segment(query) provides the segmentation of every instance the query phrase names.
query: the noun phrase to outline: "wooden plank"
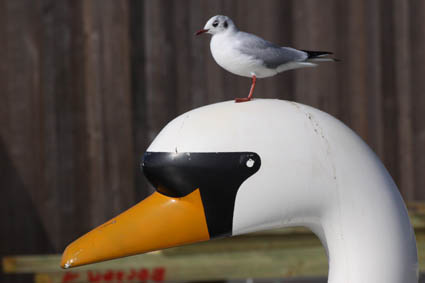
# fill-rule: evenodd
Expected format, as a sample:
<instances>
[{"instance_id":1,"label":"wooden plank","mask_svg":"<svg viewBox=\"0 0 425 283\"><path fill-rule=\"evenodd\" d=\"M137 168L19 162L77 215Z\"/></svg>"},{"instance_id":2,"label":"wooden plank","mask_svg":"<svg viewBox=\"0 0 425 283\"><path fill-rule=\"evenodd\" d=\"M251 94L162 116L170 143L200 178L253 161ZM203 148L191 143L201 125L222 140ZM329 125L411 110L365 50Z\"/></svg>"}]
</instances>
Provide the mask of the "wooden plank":
<instances>
[{"instance_id":1,"label":"wooden plank","mask_svg":"<svg viewBox=\"0 0 425 283\"><path fill-rule=\"evenodd\" d=\"M80 102L75 95L78 91L78 73L73 71L73 48L74 38L72 33L74 20L72 6L69 1L63 5L55 5L53 0L42 0L38 10L38 20L41 26L40 38L41 54L40 86L42 94L39 103L42 112L40 138L42 142L42 184L36 188L38 197L34 204L49 204L41 205L41 209L45 228L55 249L60 249L73 237L77 236L73 223L60 221L74 216L75 190L77 179L74 174L76 166L76 130L78 121L74 118Z\"/></svg>"},{"instance_id":2,"label":"wooden plank","mask_svg":"<svg viewBox=\"0 0 425 283\"><path fill-rule=\"evenodd\" d=\"M104 274L111 270L116 274L121 273L128 275L135 271L145 269L150 271L163 270L164 274L164 280L198 280L233 279L251 277L260 278L304 276L319 276L326 275L327 269L327 262L324 250L315 236L310 234L274 234L259 236L244 236L207 242L199 244L140 255L78 268L67 271L61 271L58 266L60 255L42 256L32 256L9 258L4 259L5 272L35 272L44 274L53 273L53 277L63 280L64 276L70 276L69 272L79 274L77 278L87 279L90 273L99 273Z\"/></svg>"},{"instance_id":3,"label":"wooden plank","mask_svg":"<svg viewBox=\"0 0 425 283\"><path fill-rule=\"evenodd\" d=\"M339 105L340 108L339 117L353 129L358 134L367 141L368 139L368 118L367 114L368 94L366 90L366 57L367 49L366 45L365 20L365 1L358 1L352 0L344 2L337 1L337 11L338 52L341 56L342 61L339 70L342 75L337 80L339 87L338 91L341 98Z\"/></svg>"},{"instance_id":4,"label":"wooden plank","mask_svg":"<svg viewBox=\"0 0 425 283\"><path fill-rule=\"evenodd\" d=\"M425 228L425 203L421 202L409 202L408 205L408 210L410 218L411 223L414 228L418 233L422 233Z\"/></svg>"},{"instance_id":5,"label":"wooden plank","mask_svg":"<svg viewBox=\"0 0 425 283\"><path fill-rule=\"evenodd\" d=\"M42 112L41 105L42 93L40 84L41 66L40 26L38 20L38 12L39 4L35 2L11 1L1 1L0 8L1 27L0 32L0 95L1 99L0 108L0 184L2 196L0 202L3 227L0 231L0 254L14 254L19 252L34 253L40 253L52 251L52 240L50 236L55 229L45 229L43 221L43 216L47 215L45 207L53 203L43 202L47 193L43 186L43 141L41 133L42 129Z\"/></svg>"},{"instance_id":6,"label":"wooden plank","mask_svg":"<svg viewBox=\"0 0 425 283\"><path fill-rule=\"evenodd\" d=\"M381 16L379 12L381 8L379 1L367 1L365 4L365 11L366 43L367 51L365 55L366 65L366 71L365 87L368 94L367 114L368 124L368 144L377 154L382 159L384 155L383 143L384 145L383 127L382 94L382 72L384 71L382 67L380 54L381 50Z\"/></svg>"},{"instance_id":7,"label":"wooden plank","mask_svg":"<svg viewBox=\"0 0 425 283\"><path fill-rule=\"evenodd\" d=\"M339 53L336 49L337 28L335 13L335 5L332 0L320 1L294 1L292 6L293 28L293 41L290 46L300 49L311 50L328 51L335 52L337 56L341 56L345 53ZM316 68L306 68L293 71L295 79L295 100L326 111L334 115L340 113L338 108L340 100L338 92L338 86L339 70L343 67L348 65L343 58L344 64L334 63L324 63ZM316 28L312 29L313 25Z\"/></svg>"},{"instance_id":8,"label":"wooden plank","mask_svg":"<svg viewBox=\"0 0 425 283\"><path fill-rule=\"evenodd\" d=\"M134 202L133 163L133 147L130 80L129 45L129 26L127 2L103 1L83 2L82 3L82 25L84 56L83 71L85 75L83 88L85 109L86 153L87 162L85 166L87 170L86 185L90 193L87 201L91 203L89 214L93 224L100 224Z\"/></svg>"},{"instance_id":9,"label":"wooden plank","mask_svg":"<svg viewBox=\"0 0 425 283\"><path fill-rule=\"evenodd\" d=\"M103 105L102 94L101 77L100 73L102 56L101 51L100 41L99 20L96 19L97 9L94 1L82 1L81 7L82 19L82 32L85 34L83 46L84 54L82 65L82 71L84 74L84 81L83 90L85 95L83 98L85 119L84 124L84 130L86 131L85 152L87 163L85 167L87 171L86 182L85 187L88 192L88 198L85 205L91 203L89 211L85 209L87 217L91 223L95 223L99 224L107 218L103 215L106 213L107 199L104 192L107 187L105 181L104 170L105 172L105 141L103 135L104 123L103 125L102 112Z\"/></svg>"},{"instance_id":10,"label":"wooden plank","mask_svg":"<svg viewBox=\"0 0 425 283\"><path fill-rule=\"evenodd\" d=\"M307 246L316 245L320 245L318 240L309 230L302 228L292 228L288 229L281 229L259 232L235 237L216 240L173 248L131 257L106 262L95 265L108 267L112 264L126 264L133 261L133 258L148 256L148 257L161 255L170 256L202 254L203 253L221 253L276 249L292 247L302 244ZM47 272L58 270L59 266L55 264L61 255L34 255L32 256L3 257L3 268L6 273L32 272L37 270Z\"/></svg>"},{"instance_id":11,"label":"wooden plank","mask_svg":"<svg viewBox=\"0 0 425 283\"><path fill-rule=\"evenodd\" d=\"M91 192L90 188L92 171L89 142L90 141L87 121L89 118L87 101L88 91L86 80L88 79L86 75L86 64L92 59L88 57L86 50L88 33L84 33L85 25L82 1L70 1L70 7L71 27L70 48L72 51L70 55L71 64L70 69L64 69L72 75L71 83L72 87L71 91L73 108L72 111L72 120L74 124L72 131L72 138L74 146L74 152L79 154L70 155L65 153L63 158L68 158L73 159L74 163L73 172L69 172L73 181L75 187L72 187L72 192L63 192L62 184L58 184L57 190L61 191L61 202L70 202L72 206L68 212L63 214L62 219L78 219L78 221L62 221L63 231L68 233L62 233L62 249L71 241L86 231L90 230L94 225L92 220L90 211L91 207L87 205L87 201L90 200ZM70 197L71 193L75 196ZM64 207L68 208L69 204ZM66 200L67 196L70 200Z\"/></svg>"},{"instance_id":12,"label":"wooden plank","mask_svg":"<svg viewBox=\"0 0 425 283\"><path fill-rule=\"evenodd\" d=\"M410 69L410 43L409 22L410 20L409 1L399 0L394 0L394 12L393 16L394 26L394 63L396 72L395 77L395 81L398 116L398 163L400 174L399 185L399 189L403 191L406 201L414 200L414 191L415 185L414 172L412 122L411 100L412 100L411 94Z\"/></svg>"},{"instance_id":13,"label":"wooden plank","mask_svg":"<svg viewBox=\"0 0 425 283\"><path fill-rule=\"evenodd\" d=\"M40 255L7 257L3 258L3 272L8 273L37 273L36 278L37 282L63 282L69 280L69 282L95 282L90 279L96 278L102 282L120 278L124 280L132 277L139 273L151 280L154 273L160 272L163 276L160 280L207 280L257 278L272 278L308 276L326 276L328 268L325 252L316 236L304 228L293 228L267 231L179 247L100 263L66 270L61 270L59 266L60 255ZM420 271L425 273L425 203L411 203L409 207L410 216L415 229L419 257Z\"/></svg>"},{"instance_id":14,"label":"wooden plank","mask_svg":"<svg viewBox=\"0 0 425 283\"><path fill-rule=\"evenodd\" d=\"M103 216L109 219L135 203L133 173L138 167L133 167L133 147L131 90L130 81L129 10L127 1L97 0L94 4L92 9L94 21L100 22L99 29L94 31L99 37L96 47L101 57L96 71L101 83L97 90L101 96L103 136L104 144L104 170L103 175L105 187L95 192L94 201L100 192L107 196Z\"/></svg>"},{"instance_id":15,"label":"wooden plank","mask_svg":"<svg viewBox=\"0 0 425 283\"><path fill-rule=\"evenodd\" d=\"M172 12L175 2L161 0L159 1L146 1L144 12L145 34L145 55L146 81L145 85L146 93L147 128L149 140L153 140L158 133L168 122L171 118L176 116L176 96L175 89L176 83L175 70L175 61L173 57L174 46L173 43L174 30L173 19L174 16Z\"/></svg>"},{"instance_id":16,"label":"wooden plank","mask_svg":"<svg viewBox=\"0 0 425 283\"><path fill-rule=\"evenodd\" d=\"M411 68L409 81L410 81L412 111L413 129L412 136L413 142L415 185L415 200L425 200L425 178L424 174L425 162L425 123L424 119L425 99L424 91L425 89L425 82L424 78L425 70L425 35L423 22L425 18L425 1L417 0L409 2L410 6L410 68Z\"/></svg>"},{"instance_id":17,"label":"wooden plank","mask_svg":"<svg viewBox=\"0 0 425 283\"><path fill-rule=\"evenodd\" d=\"M321 246L313 246L294 251L290 248L285 250L277 249L265 252L245 252L197 254L186 256L170 256L152 255L150 259L146 258L131 268L123 267L115 269L109 268L103 270L93 271L88 270L82 271L75 270L74 273L79 273L78 277L85 280L89 277L89 273L105 274L113 270L114 274L123 273L126 277L137 271L147 270L151 274L158 272L163 272L163 280L170 281L184 281L234 279L253 278L285 278L303 276L326 276L327 270L327 263L325 254ZM62 281L67 272L66 271L61 274L54 273L51 275Z\"/></svg>"},{"instance_id":18,"label":"wooden plank","mask_svg":"<svg viewBox=\"0 0 425 283\"><path fill-rule=\"evenodd\" d=\"M190 53L190 69L185 78L183 83L187 82L189 85L189 93L186 93L180 98L186 101L187 105L191 108L199 107L207 103L208 95L208 91L206 83L207 78L206 73L207 64L213 64L213 60L211 55L209 55L209 41L204 38L195 37L191 40L189 45ZM189 24L188 22L190 33L192 34L202 28L210 15L207 16L206 10L210 4L211 1L201 1L193 0L185 2L187 3L186 9L191 11ZM220 88L213 90L218 93L222 90ZM180 109L185 106L179 105Z\"/></svg>"},{"instance_id":19,"label":"wooden plank","mask_svg":"<svg viewBox=\"0 0 425 283\"><path fill-rule=\"evenodd\" d=\"M153 281L154 273L161 274L158 280L176 281L183 280L208 280L258 278L280 278L322 276L327 276L327 260L324 250L316 237L309 233L289 234L275 234L250 236L243 236L204 243L124 258L67 270L59 270L60 255L10 257L3 259L4 273L17 273L36 272L36 282L94 282L96 277L99 282L106 282L120 278L127 279L142 275ZM420 265L421 272L425 272L425 234L421 232L417 236Z\"/></svg>"},{"instance_id":20,"label":"wooden plank","mask_svg":"<svg viewBox=\"0 0 425 283\"><path fill-rule=\"evenodd\" d=\"M384 156L381 156L383 162L396 183L398 184L400 179L399 162L397 153L399 145L398 142L398 120L397 101L395 89L395 83L394 46L394 27L397 23L394 22L392 17L394 12L393 1L380 0L380 4L381 10L380 14L381 28L381 42L380 59L381 67L383 71L381 77L382 81L382 111L384 119L383 120L382 130L384 142L383 147ZM399 188L402 194L403 194L402 188Z\"/></svg>"},{"instance_id":21,"label":"wooden plank","mask_svg":"<svg viewBox=\"0 0 425 283\"><path fill-rule=\"evenodd\" d=\"M131 56L130 60L131 66L131 86L133 137L134 150L133 167L134 175L135 199L143 199L152 193L153 189L144 176L139 170L140 166L141 158L151 141L146 130L148 126L147 115L148 106L146 93L145 54L145 30L144 21L145 1L134 0L130 0L130 24Z\"/></svg>"}]
</instances>

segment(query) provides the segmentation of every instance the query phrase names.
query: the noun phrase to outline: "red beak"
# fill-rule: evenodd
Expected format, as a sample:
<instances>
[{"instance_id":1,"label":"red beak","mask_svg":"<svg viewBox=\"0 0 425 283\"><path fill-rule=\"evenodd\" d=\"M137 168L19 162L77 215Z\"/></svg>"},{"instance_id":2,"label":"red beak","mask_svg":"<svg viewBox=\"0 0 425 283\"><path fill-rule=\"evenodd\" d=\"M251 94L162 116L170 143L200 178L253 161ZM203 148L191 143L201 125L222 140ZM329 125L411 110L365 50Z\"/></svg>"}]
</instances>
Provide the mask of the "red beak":
<instances>
[{"instance_id":1,"label":"red beak","mask_svg":"<svg viewBox=\"0 0 425 283\"><path fill-rule=\"evenodd\" d=\"M199 30L199 31L195 33L195 35L199 35L203 33L208 32L209 29L203 29Z\"/></svg>"}]
</instances>

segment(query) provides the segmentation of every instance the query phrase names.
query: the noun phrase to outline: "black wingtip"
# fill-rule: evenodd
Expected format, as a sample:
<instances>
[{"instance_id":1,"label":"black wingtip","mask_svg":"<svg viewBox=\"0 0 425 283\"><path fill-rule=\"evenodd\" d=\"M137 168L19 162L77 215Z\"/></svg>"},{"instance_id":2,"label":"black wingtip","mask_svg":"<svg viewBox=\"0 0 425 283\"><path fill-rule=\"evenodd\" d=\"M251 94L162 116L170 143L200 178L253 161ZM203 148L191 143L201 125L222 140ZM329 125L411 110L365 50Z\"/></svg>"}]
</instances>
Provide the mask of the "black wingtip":
<instances>
[{"instance_id":1,"label":"black wingtip","mask_svg":"<svg viewBox=\"0 0 425 283\"><path fill-rule=\"evenodd\" d=\"M308 59L312 59L324 56L325 55L332 55L333 53L334 52L322 51L316 51L302 50L302 51L307 53L308 57Z\"/></svg>"}]
</instances>

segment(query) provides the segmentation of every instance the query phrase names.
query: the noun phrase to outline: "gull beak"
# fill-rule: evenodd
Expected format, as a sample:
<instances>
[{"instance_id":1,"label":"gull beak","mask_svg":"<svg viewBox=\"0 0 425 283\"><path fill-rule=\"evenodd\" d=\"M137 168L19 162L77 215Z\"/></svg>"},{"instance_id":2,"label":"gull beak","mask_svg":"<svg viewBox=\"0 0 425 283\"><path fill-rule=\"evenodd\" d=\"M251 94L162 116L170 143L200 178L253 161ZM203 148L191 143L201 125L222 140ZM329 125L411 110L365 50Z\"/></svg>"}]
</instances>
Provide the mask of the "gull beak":
<instances>
[{"instance_id":1,"label":"gull beak","mask_svg":"<svg viewBox=\"0 0 425 283\"><path fill-rule=\"evenodd\" d=\"M209 31L209 29L203 29L199 30L199 31L195 33L195 35L199 35L203 33L205 33Z\"/></svg>"}]
</instances>

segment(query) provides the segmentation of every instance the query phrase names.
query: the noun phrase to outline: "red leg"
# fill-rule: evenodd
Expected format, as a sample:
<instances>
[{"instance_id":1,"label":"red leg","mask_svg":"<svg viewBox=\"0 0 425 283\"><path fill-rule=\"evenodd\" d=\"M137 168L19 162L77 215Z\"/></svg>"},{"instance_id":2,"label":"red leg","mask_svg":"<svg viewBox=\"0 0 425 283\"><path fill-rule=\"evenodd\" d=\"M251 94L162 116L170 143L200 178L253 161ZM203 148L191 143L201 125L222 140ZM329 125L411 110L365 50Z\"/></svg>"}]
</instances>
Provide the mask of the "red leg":
<instances>
[{"instance_id":1,"label":"red leg","mask_svg":"<svg viewBox=\"0 0 425 283\"><path fill-rule=\"evenodd\" d=\"M246 102L251 100L255 87L256 81L256 77L254 74L252 77L252 83L248 97L244 98L236 98L235 101L237 103L242 102Z\"/></svg>"}]
</instances>

